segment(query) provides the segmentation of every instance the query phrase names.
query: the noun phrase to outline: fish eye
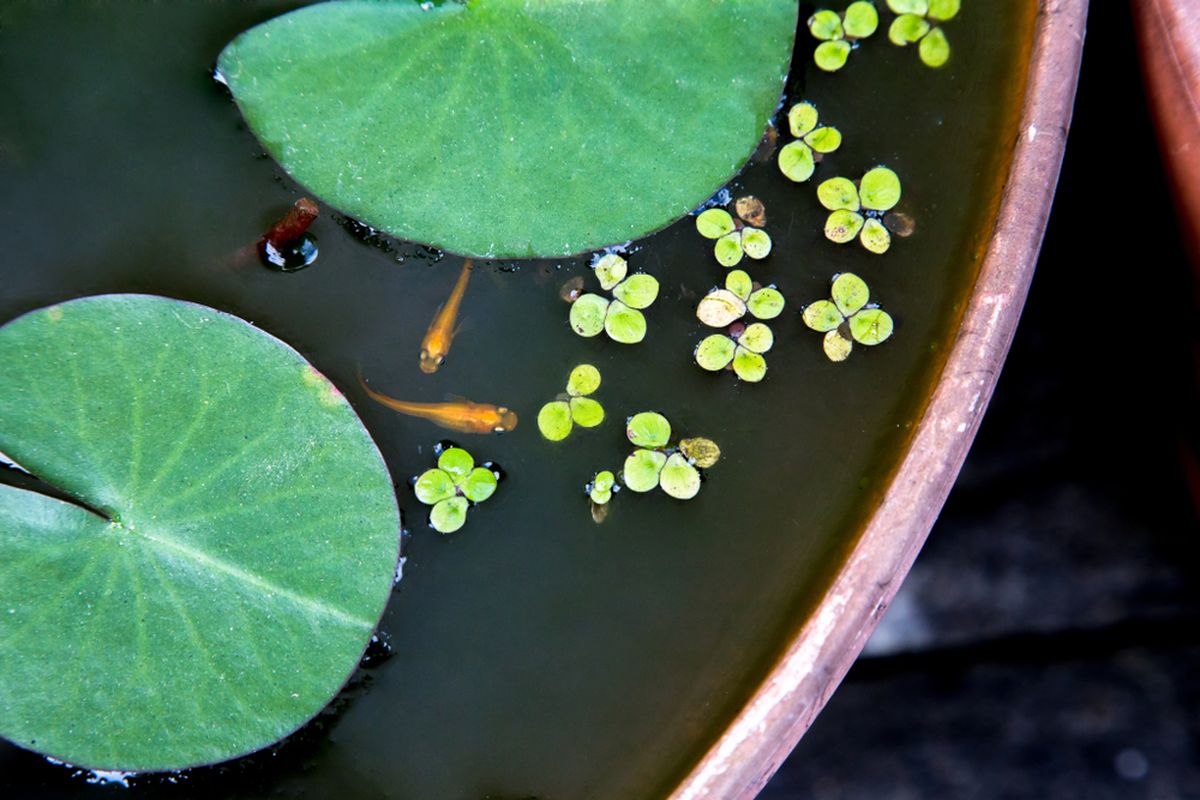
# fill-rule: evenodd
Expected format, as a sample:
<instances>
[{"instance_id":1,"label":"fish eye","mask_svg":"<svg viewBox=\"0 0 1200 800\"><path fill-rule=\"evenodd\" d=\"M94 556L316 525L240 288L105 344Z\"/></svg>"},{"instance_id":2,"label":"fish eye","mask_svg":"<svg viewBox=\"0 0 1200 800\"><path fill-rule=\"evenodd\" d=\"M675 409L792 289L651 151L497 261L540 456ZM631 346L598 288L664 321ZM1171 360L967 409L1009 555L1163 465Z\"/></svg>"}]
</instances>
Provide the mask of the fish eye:
<instances>
[{"instance_id":1,"label":"fish eye","mask_svg":"<svg viewBox=\"0 0 1200 800\"><path fill-rule=\"evenodd\" d=\"M503 415L509 413L509 409L508 408L503 406L499 406L498 408L498 412Z\"/></svg>"}]
</instances>

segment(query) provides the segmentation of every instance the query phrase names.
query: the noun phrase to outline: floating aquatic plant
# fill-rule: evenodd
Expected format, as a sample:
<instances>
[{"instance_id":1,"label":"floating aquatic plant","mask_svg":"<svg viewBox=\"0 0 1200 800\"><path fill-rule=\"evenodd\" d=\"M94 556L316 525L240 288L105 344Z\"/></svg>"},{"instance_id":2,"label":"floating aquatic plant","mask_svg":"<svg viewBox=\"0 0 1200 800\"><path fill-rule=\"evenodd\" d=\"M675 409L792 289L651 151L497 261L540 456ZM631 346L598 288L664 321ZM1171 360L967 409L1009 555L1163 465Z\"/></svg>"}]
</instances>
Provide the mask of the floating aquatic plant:
<instances>
[{"instance_id":1,"label":"floating aquatic plant","mask_svg":"<svg viewBox=\"0 0 1200 800\"><path fill-rule=\"evenodd\" d=\"M430 506L429 525L442 534L454 533L465 524L467 512L470 505L480 503L491 497L497 488L500 476L499 468L490 461L476 467L473 457L465 450L450 443L439 443L434 450L438 457L437 466L421 474L414 483L414 491L419 501Z\"/></svg>"},{"instance_id":2,"label":"floating aquatic plant","mask_svg":"<svg viewBox=\"0 0 1200 800\"><path fill-rule=\"evenodd\" d=\"M879 21L878 13L873 3L866 0L858 0L849 5L842 13L826 9L819 10L808 19L810 33L821 42L814 51L814 61L820 69L831 72L841 69L859 40L870 36L877 30Z\"/></svg>"},{"instance_id":3,"label":"floating aquatic plant","mask_svg":"<svg viewBox=\"0 0 1200 800\"><path fill-rule=\"evenodd\" d=\"M573 369L568 380L565 394L543 406L539 412L537 422L540 431L545 438L552 441L560 441L568 436L575 425L587 428L595 427L603 421L605 414L601 404L588 396L597 390L601 382L601 376L597 368L589 364L580 364Z\"/></svg>"},{"instance_id":4,"label":"floating aquatic plant","mask_svg":"<svg viewBox=\"0 0 1200 800\"><path fill-rule=\"evenodd\" d=\"M837 150L842 141L842 135L837 128L830 126L818 126L819 116L815 106L807 102L802 102L793 106L788 113L789 130L796 139L783 147L779 152L778 165L782 173L794 182L805 182L812 176L817 162L826 154Z\"/></svg>"},{"instance_id":5,"label":"floating aquatic plant","mask_svg":"<svg viewBox=\"0 0 1200 800\"><path fill-rule=\"evenodd\" d=\"M764 354L773 346L774 338L770 328L760 321L746 325L740 321L747 313L759 320L773 319L781 313L785 304L784 296L773 286L757 287L748 274L741 270L732 270L727 276L724 289L714 288L700 302L697 308L697 317L707 326L727 329L725 333L710 335L700 342L694 352L695 363L707 370L716 372L730 367L743 381L760 382L768 371Z\"/></svg>"},{"instance_id":6,"label":"floating aquatic plant","mask_svg":"<svg viewBox=\"0 0 1200 800\"><path fill-rule=\"evenodd\" d=\"M746 256L756 260L764 259L771 252L772 242L769 235L760 226L764 224L766 219L765 207L756 197L748 196L737 200L735 204L737 219L724 208L709 208L696 216L696 226L699 233L706 238L714 239L714 254L718 262L727 268L735 266Z\"/></svg>"},{"instance_id":7,"label":"floating aquatic plant","mask_svg":"<svg viewBox=\"0 0 1200 800\"><path fill-rule=\"evenodd\" d=\"M955 17L960 10L961 0L887 0L888 7L898 15L889 27L888 38L894 45L905 46L916 43L921 61L931 67L942 67L950 58L950 47L947 37L939 24Z\"/></svg>"},{"instance_id":8,"label":"floating aquatic plant","mask_svg":"<svg viewBox=\"0 0 1200 800\"><path fill-rule=\"evenodd\" d=\"M671 435L671 426L664 416L656 412L640 412L627 420L627 437L637 448L625 461L622 473L623 484L632 491L643 493L659 488L672 497L684 500L690 499L698 493L702 478L700 469L715 465L721 452L715 442L702 438L685 439L675 448L668 447ZM683 450L686 442L689 449Z\"/></svg>"},{"instance_id":9,"label":"floating aquatic plant","mask_svg":"<svg viewBox=\"0 0 1200 800\"><path fill-rule=\"evenodd\" d=\"M608 505L614 493L618 492L620 488L616 481L616 476L610 471L604 470L597 473L585 488L589 498L592 517L597 524L601 523L606 519L609 507Z\"/></svg>"},{"instance_id":10,"label":"floating aquatic plant","mask_svg":"<svg viewBox=\"0 0 1200 800\"><path fill-rule=\"evenodd\" d=\"M891 245L891 236L884 222L884 217L898 202L901 196L901 183L896 173L887 167L880 166L867 171L857 185L845 177L835 177L822 182L817 189L818 199L825 208L831 211L825 226L825 237L837 243L847 243L857 237L868 251L879 254L886 252Z\"/></svg>"},{"instance_id":11,"label":"floating aquatic plant","mask_svg":"<svg viewBox=\"0 0 1200 800\"><path fill-rule=\"evenodd\" d=\"M869 290L867 284L859 277L850 273L836 275L832 283L830 300L819 300L804 308L802 317L809 328L825 334L823 346L826 354L831 361L838 362L843 361L850 355L854 343L870 346L877 345L890 337L894 327L893 319L876 304L869 303Z\"/></svg>"},{"instance_id":12,"label":"floating aquatic plant","mask_svg":"<svg viewBox=\"0 0 1200 800\"><path fill-rule=\"evenodd\" d=\"M641 312L656 300L659 290L659 283L653 276L643 273L627 275L628 267L626 260L617 254L609 253L598 259L593 266L603 289L612 291L614 300L592 293L579 294L572 302L569 294L563 294L563 298L571 302L569 318L572 329L582 337L593 337L604 331L611 339L624 344L634 344L644 340L647 328L645 317Z\"/></svg>"}]
</instances>

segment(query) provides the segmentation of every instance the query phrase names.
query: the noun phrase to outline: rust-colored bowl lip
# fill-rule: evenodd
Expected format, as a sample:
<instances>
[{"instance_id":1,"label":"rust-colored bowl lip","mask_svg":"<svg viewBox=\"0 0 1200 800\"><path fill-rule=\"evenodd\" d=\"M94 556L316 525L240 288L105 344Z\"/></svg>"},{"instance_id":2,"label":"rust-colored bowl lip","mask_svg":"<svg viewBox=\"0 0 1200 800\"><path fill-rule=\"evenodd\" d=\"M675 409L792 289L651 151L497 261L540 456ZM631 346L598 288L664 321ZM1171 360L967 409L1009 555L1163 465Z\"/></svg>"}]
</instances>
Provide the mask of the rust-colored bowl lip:
<instances>
[{"instance_id":1,"label":"rust-colored bowl lip","mask_svg":"<svg viewBox=\"0 0 1200 800\"><path fill-rule=\"evenodd\" d=\"M957 335L923 415L884 494L830 588L739 714L671 795L671 800L746 799L755 796L802 736L858 656L914 561L961 468L1010 346L1036 264L1062 160L1076 90L1086 20L1087 0L1040 0L1018 136L990 242Z\"/></svg>"}]
</instances>

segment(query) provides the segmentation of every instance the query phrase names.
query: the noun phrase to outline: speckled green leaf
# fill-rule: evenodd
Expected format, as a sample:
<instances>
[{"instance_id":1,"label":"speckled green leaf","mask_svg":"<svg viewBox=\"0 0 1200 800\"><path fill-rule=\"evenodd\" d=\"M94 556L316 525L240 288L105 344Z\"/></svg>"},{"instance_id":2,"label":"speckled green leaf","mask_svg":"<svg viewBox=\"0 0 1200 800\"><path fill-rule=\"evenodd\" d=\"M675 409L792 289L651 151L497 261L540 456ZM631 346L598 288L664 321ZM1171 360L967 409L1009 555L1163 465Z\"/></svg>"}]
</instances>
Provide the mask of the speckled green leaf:
<instances>
[{"instance_id":1,"label":"speckled green leaf","mask_svg":"<svg viewBox=\"0 0 1200 800\"><path fill-rule=\"evenodd\" d=\"M865 306L869 300L869 290L867 285L863 280L853 273L842 273L833 282L831 288L831 296L841 314L847 317L855 313Z\"/></svg>"},{"instance_id":2,"label":"speckled green leaf","mask_svg":"<svg viewBox=\"0 0 1200 800\"><path fill-rule=\"evenodd\" d=\"M852 351L853 347L853 343L841 335L838 330L832 330L827 332L823 340L823 349L827 357L834 362L840 362L846 360Z\"/></svg>"},{"instance_id":3,"label":"speckled green leaf","mask_svg":"<svg viewBox=\"0 0 1200 800\"><path fill-rule=\"evenodd\" d=\"M869 308L861 311L849 319L849 325L851 334L856 342L869 346L878 344L889 338L893 331L894 324L890 315L878 308Z\"/></svg>"},{"instance_id":4,"label":"speckled green leaf","mask_svg":"<svg viewBox=\"0 0 1200 800\"><path fill-rule=\"evenodd\" d=\"M587 428L595 427L603 422L605 413L601 404L592 398L582 397L573 397L569 402L572 420L579 426Z\"/></svg>"},{"instance_id":5,"label":"speckled green leaf","mask_svg":"<svg viewBox=\"0 0 1200 800\"><path fill-rule=\"evenodd\" d=\"M697 364L707 371L719 371L725 369L733 359L736 348L735 342L728 336L721 334L713 334L704 338L698 345L694 354Z\"/></svg>"},{"instance_id":6,"label":"speckled green leaf","mask_svg":"<svg viewBox=\"0 0 1200 800\"><path fill-rule=\"evenodd\" d=\"M603 290L608 291L624 280L628 270L627 260L615 253L608 253L599 258L594 265L594 270Z\"/></svg>"},{"instance_id":7,"label":"speckled green leaf","mask_svg":"<svg viewBox=\"0 0 1200 800\"><path fill-rule=\"evenodd\" d=\"M891 238L887 228L877 219L871 218L866 220L860 235L860 240L863 246L872 253L883 254L890 248Z\"/></svg>"},{"instance_id":8,"label":"speckled green leaf","mask_svg":"<svg viewBox=\"0 0 1200 800\"><path fill-rule=\"evenodd\" d=\"M853 241L864 225L864 217L857 212L846 210L837 210L830 213L824 228L825 237L836 243L843 244Z\"/></svg>"},{"instance_id":9,"label":"speckled green leaf","mask_svg":"<svg viewBox=\"0 0 1200 800\"><path fill-rule=\"evenodd\" d=\"M598 369L590 364L580 364L573 369L569 376L567 384L567 393L573 396L585 396L594 393L601 384L601 375Z\"/></svg>"},{"instance_id":10,"label":"speckled green leaf","mask_svg":"<svg viewBox=\"0 0 1200 800\"><path fill-rule=\"evenodd\" d=\"M604 328L609 337L622 344L635 344L643 340L647 331L647 324L644 316L639 310L631 308L618 300L614 300L609 306L604 324Z\"/></svg>"},{"instance_id":11,"label":"speckled green leaf","mask_svg":"<svg viewBox=\"0 0 1200 800\"><path fill-rule=\"evenodd\" d=\"M789 143L780 149L778 156L778 165L781 172L792 181L797 182L807 181L815 171L815 164L811 148L805 142L797 140Z\"/></svg>"},{"instance_id":12,"label":"speckled green leaf","mask_svg":"<svg viewBox=\"0 0 1200 800\"><path fill-rule=\"evenodd\" d=\"M785 300L782 294L776 289L772 287L764 287L753 292L747 302L747 309L756 319L767 320L775 318L782 312L785 305Z\"/></svg>"},{"instance_id":13,"label":"speckled green leaf","mask_svg":"<svg viewBox=\"0 0 1200 800\"><path fill-rule=\"evenodd\" d=\"M414 485L414 492L419 501L427 505L433 505L456 494L456 487L454 479L444 470L437 468L432 468L421 474Z\"/></svg>"},{"instance_id":14,"label":"speckled green leaf","mask_svg":"<svg viewBox=\"0 0 1200 800\"><path fill-rule=\"evenodd\" d=\"M627 423L626 431L628 440L636 446L646 448L657 448L666 446L669 441L671 433L671 427L669 421L662 415L656 412L641 412L632 416Z\"/></svg>"},{"instance_id":15,"label":"speckled green leaf","mask_svg":"<svg viewBox=\"0 0 1200 800\"><path fill-rule=\"evenodd\" d=\"M432 4L346 0L303 7L241 34L220 53L219 67L251 128L268 150L302 185L341 210L391 234L468 255L505 258L569 255L640 237L683 216L726 182L753 152L777 103L789 63L798 12L797 0L656 0L553 0L478 0Z\"/></svg>"},{"instance_id":16,"label":"speckled green leaf","mask_svg":"<svg viewBox=\"0 0 1200 800\"><path fill-rule=\"evenodd\" d=\"M437 531L444 534L456 532L465 524L469 503L466 497L454 497L437 503L431 510L429 524Z\"/></svg>"},{"instance_id":17,"label":"speckled green leaf","mask_svg":"<svg viewBox=\"0 0 1200 800\"><path fill-rule=\"evenodd\" d=\"M841 210L858 211L860 207L859 193L854 183L845 177L835 177L823 181L817 188L818 201L826 208L832 211Z\"/></svg>"},{"instance_id":18,"label":"speckled green leaf","mask_svg":"<svg viewBox=\"0 0 1200 800\"><path fill-rule=\"evenodd\" d=\"M802 102L794 105L789 109L787 117L791 134L797 138L801 138L816 128L819 116L818 111L812 103Z\"/></svg>"},{"instance_id":19,"label":"speckled green leaf","mask_svg":"<svg viewBox=\"0 0 1200 800\"><path fill-rule=\"evenodd\" d=\"M641 272L630 276L612 290L616 299L633 309L643 309L653 304L658 295L659 289L659 282L652 276Z\"/></svg>"},{"instance_id":20,"label":"speckled green leaf","mask_svg":"<svg viewBox=\"0 0 1200 800\"><path fill-rule=\"evenodd\" d=\"M748 325L738 340L739 345L752 352L762 354L767 352L772 348L774 341L774 335L768 326L762 323L753 323Z\"/></svg>"},{"instance_id":21,"label":"speckled green leaf","mask_svg":"<svg viewBox=\"0 0 1200 800\"><path fill-rule=\"evenodd\" d=\"M721 208L708 208L696 216L696 229L704 238L717 239L734 231L736 226L731 215L725 210Z\"/></svg>"},{"instance_id":22,"label":"speckled green leaf","mask_svg":"<svg viewBox=\"0 0 1200 800\"><path fill-rule=\"evenodd\" d=\"M97 769L165 770L224 760L264 747L294 731L328 703L355 669L391 592L399 549L400 520L390 477L367 432L338 390L291 348L241 320L201 305L141 295L109 295L76 300L27 314L0 327L0 450L54 487L96 510L5 485L0 493L0 736L60 760Z\"/></svg>"},{"instance_id":23,"label":"speckled green leaf","mask_svg":"<svg viewBox=\"0 0 1200 800\"><path fill-rule=\"evenodd\" d=\"M714 244L714 255L719 264L728 268L740 263L744 255L742 244L741 231L735 231L719 238Z\"/></svg>"},{"instance_id":24,"label":"speckled green leaf","mask_svg":"<svg viewBox=\"0 0 1200 800\"><path fill-rule=\"evenodd\" d=\"M653 450L639 449L627 457L623 467L622 477L624 485L632 491L641 493L651 491L659 485L659 476L667 459L666 454Z\"/></svg>"},{"instance_id":25,"label":"speckled green leaf","mask_svg":"<svg viewBox=\"0 0 1200 800\"><path fill-rule=\"evenodd\" d=\"M743 347L738 347L733 362L733 369L739 378L747 382L759 382L765 377L767 370L767 365L764 357Z\"/></svg>"},{"instance_id":26,"label":"speckled green leaf","mask_svg":"<svg viewBox=\"0 0 1200 800\"><path fill-rule=\"evenodd\" d=\"M772 241L765 230L747 226L741 231L742 237L742 247L746 255L752 259L759 260L766 258L770 254L772 247Z\"/></svg>"},{"instance_id":27,"label":"speckled green leaf","mask_svg":"<svg viewBox=\"0 0 1200 800\"><path fill-rule=\"evenodd\" d=\"M543 437L551 441L561 441L569 435L573 427L573 422L570 405L565 401L553 401L544 405L539 411L537 419L538 428Z\"/></svg>"},{"instance_id":28,"label":"speckled green leaf","mask_svg":"<svg viewBox=\"0 0 1200 800\"><path fill-rule=\"evenodd\" d=\"M833 152L840 147L843 137L837 128L825 126L813 131L804 137L804 141L816 152L826 154Z\"/></svg>"},{"instance_id":29,"label":"speckled green leaf","mask_svg":"<svg viewBox=\"0 0 1200 800\"><path fill-rule=\"evenodd\" d=\"M610 303L608 299L595 294L583 294L572 303L569 315L569 321L572 328L579 336L592 337L597 335L604 330L605 319Z\"/></svg>"},{"instance_id":30,"label":"speckled green leaf","mask_svg":"<svg viewBox=\"0 0 1200 800\"><path fill-rule=\"evenodd\" d=\"M696 468L680 453L674 453L668 458L659 475L660 485L664 492L677 499L684 500L692 499L699 491L701 484L701 478Z\"/></svg>"},{"instance_id":31,"label":"speckled green leaf","mask_svg":"<svg viewBox=\"0 0 1200 800\"><path fill-rule=\"evenodd\" d=\"M449 475L457 484L468 475L475 465L473 457L464 449L456 447L451 447L443 451L438 458L438 467Z\"/></svg>"},{"instance_id":32,"label":"speckled green leaf","mask_svg":"<svg viewBox=\"0 0 1200 800\"><path fill-rule=\"evenodd\" d=\"M886 211L894 207L898 202L901 196L901 185L898 175L892 170L883 166L870 169L862 178L859 189L859 194L863 208L870 210Z\"/></svg>"},{"instance_id":33,"label":"speckled green leaf","mask_svg":"<svg viewBox=\"0 0 1200 800\"><path fill-rule=\"evenodd\" d=\"M748 299L753 291L753 282L749 274L742 270L733 270L726 275L725 287L739 298L744 301Z\"/></svg>"},{"instance_id":34,"label":"speckled green leaf","mask_svg":"<svg viewBox=\"0 0 1200 800\"><path fill-rule=\"evenodd\" d=\"M808 327L819 332L826 332L834 329L841 325L845 318L832 301L828 300L819 300L805 307L803 314L803 320Z\"/></svg>"}]
</instances>

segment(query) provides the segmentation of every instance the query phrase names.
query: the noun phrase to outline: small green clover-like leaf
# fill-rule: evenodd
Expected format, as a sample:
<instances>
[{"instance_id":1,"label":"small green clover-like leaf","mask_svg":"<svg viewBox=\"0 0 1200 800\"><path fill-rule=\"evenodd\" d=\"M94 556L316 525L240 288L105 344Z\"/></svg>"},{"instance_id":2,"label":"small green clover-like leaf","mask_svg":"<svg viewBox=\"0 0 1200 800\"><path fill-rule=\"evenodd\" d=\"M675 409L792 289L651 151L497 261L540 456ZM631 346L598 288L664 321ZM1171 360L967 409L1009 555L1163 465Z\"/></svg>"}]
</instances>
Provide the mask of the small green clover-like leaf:
<instances>
[{"instance_id":1,"label":"small green clover-like leaf","mask_svg":"<svg viewBox=\"0 0 1200 800\"><path fill-rule=\"evenodd\" d=\"M553 401L544 405L538 413L537 422L539 430L544 437L551 441L561 441L569 435L573 427L571 408L567 401Z\"/></svg>"},{"instance_id":2,"label":"small green clover-like leaf","mask_svg":"<svg viewBox=\"0 0 1200 800\"><path fill-rule=\"evenodd\" d=\"M718 263L728 268L737 265L742 260L744 253L741 232L735 231L719 238L714 245L714 254Z\"/></svg>"},{"instance_id":3,"label":"small green clover-like leaf","mask_svg":"<svg viewBox=\"0 0 1200 800\"><path fill-rule=\"evenodd\" d=\"M585 428L595 427L603 422L605 413L601 404L595 400L587 397L572 397L569 402L571 417L574 423Z\"/></svg>"},{"instance_id":4,"label":"small green clover-like leaf","mask_svg":"<svg viewBox=\"0 0 1200 800\"><path fill-rule=\"evenodd\" d=\"M765 287L752 293L746 304L747 310L757 319L766 320L775 318L784 310L785 300L783 296L777 289L771 287Z\"/></svg>"},{"instance_id":5,"label":"small green clover-like leaf","mask_svg":"<svg viewBox=\"0 0 1200 800\"><path fill-rule=\"evenodd\" d=\"M858 211L861 207L858 189L852 181L843 177L835 177L823 181L817 188L818 201L827 209L833 211L841 210Z\"/></svg>"},{"instance_id":6,"label":"small green clover-like leaf","mask_svg":"<svg viewBox=\"0 0 1200 800\"><path fill-rule=\"evenodd\" d=\"M931 27L924 17L914 14L904 14L895 18L889 27L888 38L894 45L905 46L916 42L929 33Z\"/></svg>"},{"instance_id":7,"label":"small green clover-like leaf","mask_svg":"<svg viewBox=\"0 0 1200 800\"><path fill-rule=\"evenodd\" d=\"M772 247L772 242L769 235L762 229L747 226L741 230L741 245L746 255L752 259L759 260L766 258Z\"/></svg>"},{"instance_id":8,"label":"small green clover-like leaf","mask_svg":"<svg viewBox=\"0 0 1200 800\"><path fill-rule=\"evenodd\" d=\"M818 123L819 115L815 106L808 102L801 102L792 106L787 115L790 131L793 137L799 139L815 129Z\"/></svg>"},{"instance_id":9,"label":"small green clover-like leaf","mask_svg":"<svg viewBox=\"0 0 1200 800\"><path fill-rule=\"evenodd\" d=\"M747 310L746 303L735 294L727 289L718 289L711 292L700 301L697 308L697 317L706 325L716 328L723 328L744 316Z\"/></svg>"},{"instance_id":10,"label":"small green clover-like leaf","mask_svg":"<svg viewBox=\"0 0 1200 800\"><path fill-rule=\"evenodd\" d=\"M851 334L854 340L859 343L870 346L877 345L890 337L893 331L894 323L890 315L878 308L867 308L850 317L848 321Z\"/></svg>"},{"instance_id":11,"label":"small green clover-like leaf","mask_svg":"<svg viewBox=\"0 0 1200 800\"><path fill-rule=\"evenodd\" d=\"M830 41L842 39L844 33L841 16L835 11L826 9L815 12L808 20L808 26L813 37L823 41Z\"/></svg>"},{"instance_id":12,"label":"small green clover-like leaf","mask_svg":"<svg viewBox=\"0 0 1200 800\"><path fill-rule=\"evenodd\" d=\"M651 491L659 485L659 476L667 460L666 454L655 450L637 449L625 460L622 472L623 481L625 486L632 491L642 493Z\"/></svg>"},{"instance_id":13,"label":"small green clover-like leaf","mask_svg":"<svg viewBox=\"0 0 1200 800\"><path fill-rule=\"evenodd\" d=\"M815 170L815 163L812 150L803 140L796 140L785 145L780 149L777 161L780 171L788 178L794 182L805 182L811 177Z\"/></svg>"},{"instance_id":14,"label":"small green clover-like leaf","mask_svg":"<svg viewBox=\"0 0 1200 800\"><path fill-rule=\"evenodd\" d=\"M468 475L475 465L473 457L466 450L456 447L446 448L438 457L438 467L449 475L457 485Z\"/></svg>"},{"instance_id":15,"label":"small green clover-like leaf","mask_svg":"<svg viewBox=\"0 0 1200 800\"><path fill-rule=\"evenodd\" d=\"M853 343L841 335L838 330L831 330L826 333L823 342L823 349L827 357L833 362L840 362L846 360L852 351Z\"/></svg>"},{"instance_id":16,"label":"small green clover-like leaf","mask_svg":"<svg viewBox=\"0 0 1200 800\"><path fill-rule=\"evenodd\" d=\"M947 21L957 16L961 7L961 0L929 0L927 15L930 18L942 22Z\"/></svg>"},{"instance_id":17,"label":"small green clover-like leaf","mask_svg":"<svg viewBox=\"0 0 1200 800\"><path fill-rule=\"evenodd\" d=\"M621 256L614 253L609 253L604 255L596 261L593 267L602 287L606 291L611 290L625 278L628 270L628 262Z\"/></svg>"},{"instance_id":18,"label":"small green clover-like leaf","mask_svg":"<svg viewBox=\"0 0 1200 800\"><path fill-rule=\"evenodd\" d=\"M567 384L567 393L574 397L590 395L598 389L601 383L601 375L598 369L590 364L580 364L575 367L570 374Z\"/></svg>"},{"instance_id":19,"label":"small green clover-like leaf","mask_svg":"<svg viewBox=\"0 0 1200 800\"><path fill-rule=\"evenodd\" d=\"M845 318L854 314L864 307L869 301L869 290L867 285L863 280L853 273L842 273L832 282L831 291L831 296L839 311Z\"/></svg>"},{"instance_id":20,"label":"small green clover-like leaf","mask_svg":"<svg viewBox=\"0 0 1200 800\"><path fill-rule=\"evenodd\" d=\"M740 346L754 353L763 354L767 352L772 348L774 341L774 335L768 326L760 322L756 322L747 326L737 341Z\"/></svg>"},{"instance_id":21,"label":"small green clover-like leaf","mask_svg":"<svg viewBox=\"0 0 1200 800\"><path fill-rule=\"evenodd\" d=\"M923 16L927 14L929 10L929 0L887 0L888 8L896 14L912 14Z\"/></svg>"},{"instance_id":22,"label":"small green clover-like leaf","mask_svg":"<svg viewBox=\"0 0 1200 800\"><path fill-rule=\"evenodd\" d=\"M830 153L838 149L842 141L842 135L836 127L824 126L813 131L804 137L804 141L816 152L824 154Z\"/></svg>"},{"instance_id":23,"label":"small green clover-like leaf","mask_svg":"<svg viewBox=\"0 0 1200 800\"><path fill-rule=\"evenodd\" d=\"M830 213L824 228L825 237L836 243L843 244L854 240L864 226L865 219L862 215L854 211L844 210L837 210Z\"/></svg>"},{"instance_id":24,"label":"small green clover-like leaf","mask_svg":"<svg viewBox=\"0 0 1200 800\"><path fill-rule=\"evenodd\" d=\"M430 526L440 533L447 534L455 532L462 528L465 523L469 503L466 497L455 496L441 501L434 505L430 512L429 521Z\"/></svg>"},{"instance_id":25,"label":"small green clover-like leaf","mask_svg":"<svg viewBox=\"0 0 1200 800\"><path fill-rule=\"evenodd\" d=\"M592 502L601 505L608 503L611 499L613 494L615 483L615 475L610 471L604 470L597 473L588 487L589 496Z\"/></svg>"},{"instance_id":26,"label":"small green clover-like leaf","mask_svg":"<svg viewBox=\"0 0 1200 800\"><path fill-rule=\"evenodd\" d=\"M604 330L606 316L611 302L602 296L588 293L581 296L570 305L569 321L572 328L578 335L585 337L594 337Z\"/></svg>"},{"instance_id":27,"label":"small green clover-like leaf","mask_svg":"<svg viewBox=\"0 0 1200 800\"><path fill-rule=\"evenodd\" d=\"M729 366L734 357L737 345L730 337L722 334L713 334L700 341L696 349L694 355L697 364L706 370L716 372L724 369Z\"/></svg>"},{"instance_id":28,"label":"small green clover-like leaf","mask_svg":"<svg viewBox=\"0 0 1200 800\"><path fill-rule=\"evenodd\" d=\"M844 13L843 25L845 36L852 39L858 39L865 38L871 35L877 30L879 22L878 13L873 3L863 0L857 0L847 7Z\"/></svg>"},{"instance_id":29,"label":"small green clover-like leaf","mask_svg":"<svg viewBox=\"0 0 1200 800\"><path fill-rule=\"evenodd\" d=\"M865 222L859 238L863 246L869 251L876 254L883 254L889 249L891 242L890 234L886 227L877 219L869 218Z\"/></svg>"},{"instance_id":30,"label":"small green clover-like leaf","mask_svg":"<svg viewBox=\"0 0 1200 800\"><path fill-rule=\"evenodd\" d=\"M732 217L728 212L720 208L709 208L699 214L696 218L696 227L699 233L706 238L717 239L734 231L736 227Z\"/></svg>"},{"instance_id":31,"label":"small green clover-like leaf","mask_svg":"<svg viewBox=\"0 0 1200 800\"><path fill-rule=\"evenodd\" d=\"M646 448L657 448L666 446L670 439L671 427L667 419L662 415L656 412L641 412L634 415L628 420L626 431L629 441L637 447Z\"/></svg>"},{"instance_id":32,"label":"small green clover-like leaf","mask_svg":"<svg viewBox=\"0 0 1200 800\"><path fill-rule=\"evenodd\" d=\"M644 316L639 310L631 308L619 300L614 300L609 306L604 322L604 329L610 338L622 344L635 344L643 340L647 331L647 324Z\"/></svg>"},{"instance_id":33,"label":"small green clover-like leaf","mask_svg":"<svg viewBox=\"0 0 1200 800\"><path fill-rule=\"evenodd\" d=\"M733 360L733 369L740 379L752 383L762 381L767 371L767 365L764 357L743 347L739 346Z\"/></svg>"},{"instance_id":34,"label":"small green clover-like leaf","mask_svg":"<svg viewBox=\"0 0 1200 800\"><path fill-rule=\"evenodd\" d=\"M803 320L808 327L819 332L827 332L835 329L845 321L845 317L831 300L818 300L808 305L803 312Z\"/></svg>"},{"instance_id":35,"label":"small green clover-like leaf","mask_svg":"<svg viewBox=\"0 0 1200 800\"><path fill-rule=\"evenodd\" d=\"M643 309L649 307L657 298L659 290L659 282L652 276L643 272L630 276L614 288L613 293L618 300L633 309Z\"/></svg>"},{"instance_id":36,"label":"small green clover-like leaf","mask_svg":"<svg viewBox=\"0 0 1200 800\"><path fill-rule=\"evenodd\" d=\"M474 503L481 503L493 495L498 485L498 479L493 471L484 467L475 467L460 484L460 488L467 499Z\"/></svg>"},{"instance_id":37,"label":"small green clover-like leaf","mask_svg":"<svg viewBox=\"0 0 1200 800\"><path fill-rule=\"evenodd\" d=\"M726 275L725 287L744 301L748 300L753 290L753 282L749 274L742 270L733 270Z\"/></svg>"},{"instance_id":38,"label":"small green clover-like leaf","mask_svg":"<svg viewBox=\"0 0 1200 800\"><path fill-rule=\"evenodd\" d=\"M679 441L679 450L687 459L700 469L706 469L715 465L721 457L720 447L712 440L704 437L692 437Z\"/></svg>"},{"instance_id":39,"label":"small green clover-like leaf","mask_svg":"<svg viewBox=\"0 0 1200 800\"><path fill-rule=\"evenodd\" d=\"M419 501L427 505L433 505L448 498L455 496L457 492L454 479L442 469L432 468L420 475L414 485L414 491Z\"/></svg>"},{"instance_id":40,"label":"small green clover-like leaf","mask_svg":"<svg viewBox=\"0 0 1200 800\"><path fill-rule=\"evenodd\" d=\"M858 192L863 207L869 210L884 211L890 210L899 202L901 195L901 185L898 175L892 170L883 166L870 169L862 178Z\"/></svg>"},{"instance_id":41,"label":"small green clover-like leaf","mask_svg":"<svg viewBox=\"0 0 1200 800\"><path fill-rule=\"evenodd\" d=\"M943 66L950 58L950 46L947 38L940 27L934 27L927 35L920 40L918 47L919 58L927 65L935 68Z\"/></svg>"},{"instance_id":42,"label":"small green clover-like leaf","mask_svg":"<svg viewBox=\"0 0 1200 800\"><path fill-rule=\"evenodd\" d=\"M851 44L843 39L834 41L825 41L818 45L814 52L814 61L819 68L828 72L834 72L840 70L846 63L852 48Z\"/></svg>"},{"instance_id":43,"label":"small green clover-like leaf","mask_svg":"<svg viewBox=\"0 0 1200 800\"><path fill-rule=\"evenodd\" d=\"M664 492L676 499L687 500L696 496L701 486L701 478L699 473L681 453L673 453L666 461L659 474L659 483Z\"/></svg>"}]
</instances>

